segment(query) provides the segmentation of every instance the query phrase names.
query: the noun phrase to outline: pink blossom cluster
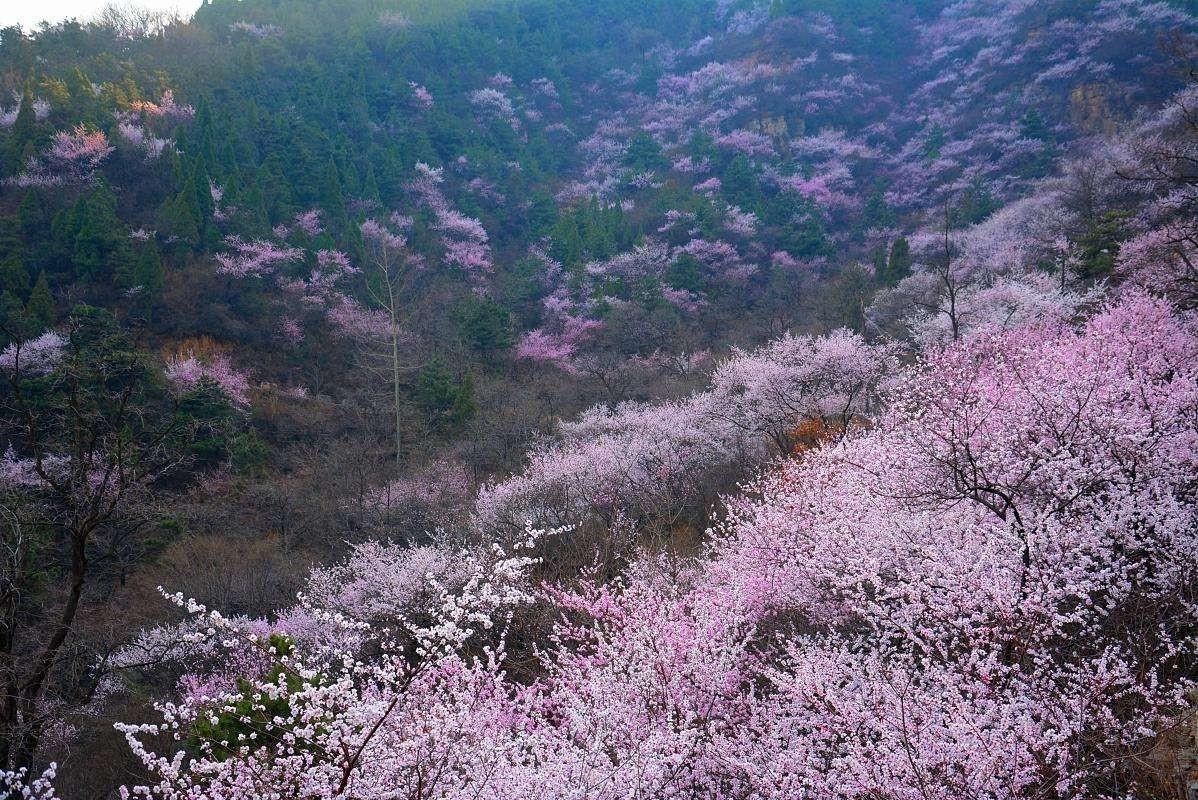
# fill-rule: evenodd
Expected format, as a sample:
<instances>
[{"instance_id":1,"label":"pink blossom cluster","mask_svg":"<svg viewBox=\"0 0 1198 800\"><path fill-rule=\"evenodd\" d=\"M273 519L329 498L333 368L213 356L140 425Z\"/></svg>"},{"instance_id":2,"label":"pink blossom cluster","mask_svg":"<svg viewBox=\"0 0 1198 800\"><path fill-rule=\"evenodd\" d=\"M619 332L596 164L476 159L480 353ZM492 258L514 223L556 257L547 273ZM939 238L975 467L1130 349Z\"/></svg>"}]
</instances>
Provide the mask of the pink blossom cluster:
<instances>
[{"instance_id":1,"label":"pink blossom cluster","mask_svg":"<svg viewBox=\"0 0 1198 800\"><path fill-rule=\"evenodd\" d=\"M744 262L737 248L725 241L695 238L674 250L674 256L685 254L698 260L709 274L718 278L735 281L743 281L756 273L757 269L755 265Z\"/></svg>"},{"instance_id":2,"label":"pink blossom cluster","mask_svg":"<svg viewBox=\"0 0 1198 800\"><path fill-rule=\"evenodd\" d=\"M771 262L774 267L793 272L802 272L814 270L818 265L816 261L805 259L798 259L786 251L781 250L774 252L771 256Z\"/></svg>"},{"instance_id":3,"label":"pink blossom cluster","mask_svg":"<svg viewBox=\"0 0 1198 800\"><path fill-rule=\"evenodd\" d=\"M1165 106L1107 147L1112 152L1098 170L1093 169L1094 158L1073 168L1097 172L1118 196L1113 205L1131 193L1143 200L1139 213L1130 221L1127 241L1120 243L1115 276L1132 285L1153 291L1163 291L1187 308L1198 307L1198 203L1198 188L1193 181L1191 166L1198 157L1198 86L1191 84L1175 94Z\"/></svg>"},{"instance_id":4,"label":"pink blossom cluster","mask_svg":"<svg viewBox=\"0 0 1198 800\"><path fill-rule=\"evenodd\" d=\"M45 487L45 482L37 471L36 461L32 458L23 458L17 455L10 445L0 457L0 491L39 489Z\"/></svg>"},{"instance_id":5,"label":"pink blossom cluster","mask_svg":"<svg viewBox=\"0 0 1198 800\"><path fill-rule=\"evenodd\" d=\"M52 763L35 778L26 768L0 771L0 791L4 791L9 796L22 798L26 800L58 800L59 796L56 792L53 784L57 775L58 767L57 763Z\"/></svg>"},{"instance_id":6,"label":"pink blossom cluster","mask_svg":"<svg viewBox=\"0 0 1198 800\"><path fill-rule=\"evenodd\" d=\"M694 212L685 212L675 209L670 209L665 213L662 224L657 231L659 233L668 233L678 228L683 227L689 230L693 224L696 218Z\"/></svg>"},{"instance_id":7,"label":"pink blossom cluster","mask_svg":"<svg viewBox=\"0 0 1198 800\"><path fill-rule=\"evenodd\" d=\"M471 92L469 98L472 105L485 117L502 119L514 124L516 123L515 109L511 99L502 90L491 87L486 87Z\"/></svg>"},{"instance_id":8,"label":"pink blossom cluster","mask_svg":"<svg viewBox=\"0 0 1198 800\"><path fill-rule=\"evenodd\" d=\"M678 310L688 314L697 314L704 306L706 301L700 294L683 289L677 289L667 285L663 285L661 291L663 299Z\"/></svg>"},{"instance_id":9,"label":"pink blossom cluster","mask_svg":"<svg viewBox=\"0 0 1198 800\"><path fill-rule=\"evenodd\" d=\"M728 22L727 30L730 34L739 35L747 35L752 33L768 22L770 15L770 9L767 3L755 4L749 8L736 11Z\"/></svg>"},{"instance_id":10,"label":"pink blossom cluster","mask_svg":"<svg viewBox=\"0 0 1198 800\"><path fill-rule=\"evenodd\" d=\"M558 99L559 93L556 84L548 78L544 77L533 79L531 86L539 94L544 97L554 100Z\"/></svg>"},{"instance_id":11,"label":"pink blossom cluster","mask_svg":"<svg viewBox=\"0 0 1198 800\"><path fill-rule=\"evenodd\" d=\"M843 331L824 338L785 337L758 351L736 352L716 369L711 388L680 402L654 405L626 404L614 409L594 408L577 421L561 424L557 438L543 440L533 448L525 471L484 487L477 496L476 524L485 530L533 525L558 526L598 517L608 522L617 511L638 516L679 514L699 497L713 475L765 459L772 453L787 452L792 431L807 419L819 419L844 427L855 417L868 411L879 380L894 365L890 352ZM560 342L536 331L528 346L544 349L544 360L570 358L574 352L559 353Z\"/></svg>"},{"instance_id":12,"label":"pink blossom cluster","mask_svg":"<svg viewBox=\"0 0 1198 800\"><path fill-rule=\"evenodd\" d=\"M848 168L842 164L826 164L823 170L809 177L798 175L784 176L770 173L769 178L781 189L795 193L823 207L830 208L852 207L856 202L853 196L849 193L852 183Z\"/></svg>"},{"instance_id":13,"label":"pink blossom cluster","mask_svg":"<svg viewBox=\"0 0 1198 800\"><path fill-rule=\"evenodd\" d=\"M757 232L758 219L756 214L744 211L735 205L726 207L724 214L724 226L727 231L735 235L750 237L754 236Z\"/></svg>"},{"instance_id":14,"label":"pink blossom cluster","mask_svg":"<svg viewBox=\"0 0 1198 800\"><path fill-rule=\"evenodd\" d=\"M270 276L281 265L294 262L303 259L304 252L298 248L286 247L270 241L261 239L246 241L235 235L226 236L224 242L230 251L215 255L218 273L238 278Z\"/></svg>"},{"instance_id":15,"label":"pink blossom cluster","mask_svg":"<svg viewBox=\"0 0 1198 800\"><path fill-rule=\"evenodd\" d=\"M262 39L281 36L283 32L280 27L272 24L266 24L254 23L246 21L237 21L229 25L230 31L245 33L255 38Z\"/></svg>"},{"instance_id":16,"label":"pink blossom cluster","mask_svg":"<svg viewBox=\"0 0 1198 800\"><path fill-rule=\"evenodd\" d=\"M1164 302L1130 294L1078 328L1050 323L980 334L934 352L899 375L871 422L789 461L731 504L704 551L695 557L642 553L615 583L582 582L529 591L527 549L464 557L456 591L440 584L440 555L375 544L353 554L319 601L305 601L270 625L241 623L178 597L197 617L197 645L278 664L281 670L257 669L247 684L160 705L161 723L119 726L152 777L140 796L251 798L286 792L314 798L419 796L508 798L563 797L833 798L879 796L930 798L1051 796L1073 800L1116 792L1139 796L1141 754L1172 733L1195 688L1194 576L1198 571L1195 416L1198 405L1198 330ZM662 407L635 409L650 460L620 463L632 485L652 485L683 442L705 446L702 430L688 436ZM555 613L534 679L518 680L502 634L514 609L535 600ZM194 740L187 754L180 750L198 718L233 714L244 699L255 711L231 741ZM611 412L593 412L568 433L600 439L623 426ZM419 622L406 615L416 569L432 572ZM285 652L264 637L271 630L291 636ZM673 446L653 450L651 441L664 434Z\"/></svg>"},{"instance_id":17,"label":"pink blossom cluster","mask_svg":"<svg viewBox=\"0 0 1198 800\"><path fill-rule=\"evenodd\" d=\"M646 238L644 243L605 261L589 262L584 269L588 275L595 278L607 278L616 277L634 280L645 277L660 277L669 263L671 255L670 248L663 242L654 238ZM679 222L684 222L686 218L681 216L676 218ZM666 221L670 220L669 212Z\"/></svg>"},{"instance_id":18,"label":"pink blossom cluster","mask_svg":"<svg viewBox=\"0 0 1198 800\"><path fill-rule=\"evenodd\" d=\"M399 251L407 246L407 240L403 235L393 232L384 224L370 217L361 223L360 230L364 240L372 246L388 251Z\"/></svg>"},{"instance_id":19,"label":"pink blossom cluster","mask_svg":"<svg viewBox=\"0 0 1198 800\"><path fill-rule=\"evenodd\" d=\"M386 759L401 772L446 754L462 742L475 709L501 727L511 708L495 672L503 656L487 646L481 661L465 652L467 646L490 639L489 632L533 599L527 575L538 560L527 554L543 534L529 531L513 547L453 553L454 591L438 582L436 568L425 578L431 613L422 615L427 624L409 618L393 605L410 597L396 581L405 566L413 570L438 564L436 554L361 547L347 562L348 577L361 578L367 569L399 590L380 595L376 586L332 585L332 609L306 597L272 624L262 621L231 619L179 594L166 597L192 615L192 625L179 627L190 652L209 652L209 671L192 674L186 683L194 688L181 703L161 703L162 724L117 725L155 783L123 790L123 795L168 798L191 796L257 797L271 794L276 786L287 785L306 798L343 796L352 781L354 796L374 796L374 781L357 776L358 764L376 764L379 753L412 749L399 763ZM234 741L198 740L192 760L158 755L150 748L158 736L181 741L196 720L212 717L241 691L230 676L263 671L273 662L282 663L279 682L266 678L253 684L252 704L255 715L280 699L287 711L268 717L261 736L244 732ZM363 618L359 605L347 614L336 608L343 591L347 598L359 589L388 616L374 623ZM325 761L324 753L339 750L346 759L341 765ZM314 593L324 600L323 575L314 575ZM379 654L372 665L356 656L365 649ZM285 635L292 645L284 652L276 635ZM351 692L358 700L347 704Z\"/></svg>"},{"instance_id":20,"label":"pink blossom cluster","mask_svg":"<svg viewBox=\"0 0 1198 800\"><path fill-rule=\"evenodd\" d=\"M412 82L409 84L412 91L414 100L419 107L426 110L432 107L434 103L434 99L432 94L425 86Z\"/></svg>"},{"instance_id":21,"label":"pink blossom cluster","mask_svg":"<svg viewBox=\"0 0 1198 800\"><path fill-rule=\"evenodd\" d=\"M426 532L439 531L450 532L461 527L467 516L466 512L473 495L474 479L462 464L441 459L416 474L402 477L369 491L361 501L361 507L369 513L378 517L388 525L400 525L406 530Z\"/></svg>"},{"instance_id":22,"label":"pink blossom cluster","mask_svg":"<svg viewBox=\"0 0 1198 800\"><path fill-rule=\"evenodd\" d=\"M771 157L776 154L772 140L766 135L742 129L738 129L717 137L715 141L718 146L733 150L751 156Z\"/></svg>"},{"instance_id":23,"label":"pink blossom cluster","mask_svg":"<svg viewBox=\"0 0 1198 800\"><path fill-rule=\"evenodd\" d=\"M551 364L567 372L576 373L575 356L602 326L601 322L581 314L569 312L560 306L560 295L552 295L546 301L546 307L555 317L553 325L528 331L521 338L515 352L517 359Z\"/></svg>"},{"instance_id":24,"label":"pink blossom cluster","mask_svg":"<svg viewBox=\"0 0 1198 800\"><path fill-rule=\"evenodd\" d=\"M299 231L310 237L314 237L320 235L323 231L320 216L320 211L316 209L312 209L298 213L294 218L294 224L295 230Z\"/></svg>"},{"instance_id":25,"label":"pink blossom cluster","mask_svg":"<svg viewBox=\"0 0 1198 800\"><path fill-rule=\"evenodd\" d=\"M222 206L225 191L223 186L217 184L210 180L209 183L209 190L213 205L213 219L219 222L227 220L232 213L236 210L234 207L227 207Z\"/></svg>"},{"instance_id":26,"label":"pink blossom cluster","mask_svg":"<svg viewBox=\"0 0 1198 800\"><path fill-rule=\"evenodd\" d=\"M53 331L46 331L35 338L25 341L11 342L0 351L0 369L14 377L46 375L56 369L62 361L67 342L61 335Z\"/></svg>"},{"instance_id":27,"label":"pink blossom cluster","mask_svg":"<svg viewBox=\"0 0 1198 800\"><path fill-rule=\"evenodd\" d=\"M818 133L795 140L790 143L791 152L808 156L821 156L825 158L853 159L876 159L880 154L865 141L851 137L843 131L833 128L825 128Z\"/></svg>"},{"instance_id":28,"label":"pink blossom cluster","mask_svg":"<svg viewBox=\"0 0 1198 800\"><path fill-rule=\"evenodd\" d=\"M194 106L175 103L173 90L168 89L163 92L160 101L156 103L148 100L135 100L130 105L130 109L134 112L149 118L163 119L177 121L188 121L194 118L195 110Z\"/></svg>"},{"instance_id":29,"label":"pink blossom cluster","mask_svg":"<svg viewBox=\"0 0 1198 800\"><path fill-rule=\"evenodd\" d=\"M677 172L684 173L702 173L710 170L710 163L706 158L696 162L692 156L681 156L673 160L672 165L672 169Z\"/></svg>"},{"instance_id":30,"label":"pink blossom cluster","mask_svg":"<svg viewBox=\"0 0 1198 800\"><path fill-rule=\"evenodd\" d=\"M10 109L0 105L0 127L10 127L15 123L20 111L20 107L23 101L23 95L14 92L15 103ZM46 119L49 115L51 108L49 102L38 97L32 103L35 119L39 121Z\"/></svg>"},{"instance_id":31,"label":"pink blossom cluster","mask_svg":"<svg viewBox=\"0 0 1198 800\"><path fill-rule=\"evenodd\" d=\"M185 392L193 391L204 383L210 383L220 390L233 405L244 408L249 406L250 383L247 375L235 368L229 358L222 354L199 357L190 352L186 357L176 356L168 360L165 369L165 375L178 391Z\"/></svg>"},{"instance_id":32,"label":"pink blossom cluster","mask_svg":"<svg viewBox=\"0 0 1198 800\"><path fill-rule=\"evenodd\" d=\"M411 19L405 14L399 11L387 10L379 12L378 19L379 24L388 27L403 29L410 27L412 23Z\"/></svg>"},{"instance_id":33,"label":"pink blossom cluster","mask_svg":"<svg viewBox=\"0 0 1198 800\"><path fill-rule=\"evenodd\" d=\"M122 139L134 148L143 151L146 161L154 160L161 156L167 146L173 144L172 140L156 137L149 133L141 126L127 122L120 122L117 127Z\"/></svg>"},{"instance_id":34,"label":"pink blossom cluster","mask_svg":"<svg viewBox=\"0 0 1198 800\"><path fill-rule=\"evenodd\" d=\"M355 300L347 296L339 296L331 307L326 310L327 319L337 334L346 338L357 341L366 341L390 338L396 329L389 314L384 310L364 307Z\"/></svg>"},{"instance_id":35,"label":"pink blossom cluster","mask_svg":"<svg viewBox=\"0 0 1198 800\"><path fill-rule=\"evenodd\" d=\"M466 184L466 190L477 196L496 204L503 204L505 200L504 196L494 183L482 177L475 177Z\"/></svg>"},{"instance_id":36,"label":"pink blossom cluster","mask_svg":"<svg viewBox=\"0 0 1198 800\"><path fill-rule=\"evenodd\" d=\"M293 317L285 316L280 320L279 327L279 333L286 342L291 345L297 345L304 340L305 334L301 323Z\"/></svg>"},{"instance_id":37,"label":"pink blossom cluster","mask_svg":"<svg viewBox=\"0 0 1198 800\"><path fill-rule=\"evenodd\" d=\"M960 148L948 171L920 172L918 150L896 154L892 160L906 187L901 203L915 206L935 201L940 185L965 171L997 177L1009 174L1014 166L1036 152L1042 144L1020 140L1009 124L1009 116L998 110L1008 104L1036 108L1047 92L1066 93L1091 81L1120 86L1124 101L1133 105L1163 101L1167 82L1135 80L1128 70L1140 70L1164 53L1152 43L1174 33L1193 34L1198 28L1195 17L1166 3L1111 0L1088 7L1082 12L1064 1L1041 4L1014 2L997 7L981 2L963 2L946 7L936 20L920 30L922 51L928 54L922 83L905 106L892 114L892 129L930 116ZM1060 119L1054 131L1063 138L1091 134L1102 119ZM1013 197L1019 182L1014 181L1007 193ZM1038 30L1042 35L1027 36L1028 29Z\"/></svg>"},{"instance_id":38,"label":"pink blossom cluster","mask_svg":"<svg viewBox=\"0 0 1198 800\"><path fill-rule=\"evenodd\" d=\"M421 610L437 598L432 581L442 587L459 589L468 577L464 564L450 547L440 544L404 546L389 542L368 541L353 545L349 555L341 562L312 570L305 592L306 597L321 608L377 623L397 621L402 615Z\"/></svg>"},{"instance_id":39,"label":"pink blossom cluster","mask_svg":"<svg viewBox=\"0 0 1198 800\"><path fill-rule=\"evenodd\" d=\"M468 279L477 284L494 270L488 233L478 219L466 216L455 209L445 195L442 187L444 179L442 169L436 169L419 162L416 166L417 178L408 186L423 205L433 212L435 219L433 226L439 233L445 263L458 267L464 271Z\"/></svg>"},{"instance_id":40,"label":"pink blossom cluster","mask_svg":"<svg viewBox=\"0 0 1198 800\"><path fill-rule=\"evenodd\" d=\"M515 352L516 359L540 362L556 365L568 371L573 369L571 359L577 351L577 345L569 341L563 336L553 334L539 328L524 333L521 337Z\"/></svg>"},{"instance_id":41,"label":"pink blossom cluster","mask_svg":"<svg viewBox=\"0 0 1198 800\"><path fill-rule=\"evenodd\" d=\"M39 158L32 158L23 171L10 180L16 185L24 187L50 187L67 184L84 184L92 182L101 163L115 148L109 144L107 136L101 131L91 131L80 125L70 131L60 131L55 134L51 147Z\"/></svg>"}]
</instances>

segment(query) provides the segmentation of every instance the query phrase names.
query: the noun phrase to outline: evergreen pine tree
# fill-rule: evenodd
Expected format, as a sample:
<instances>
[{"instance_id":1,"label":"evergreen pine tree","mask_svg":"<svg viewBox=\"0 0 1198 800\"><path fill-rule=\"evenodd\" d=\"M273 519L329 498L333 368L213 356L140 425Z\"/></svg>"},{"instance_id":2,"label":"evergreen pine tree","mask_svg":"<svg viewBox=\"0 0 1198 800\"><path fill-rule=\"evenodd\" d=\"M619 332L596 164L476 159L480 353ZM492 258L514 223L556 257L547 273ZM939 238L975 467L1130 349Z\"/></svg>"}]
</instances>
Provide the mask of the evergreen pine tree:
<instances>
[{"instance_id":1,"label":"evergreen pine tree","mask_svg":"<svg viewBox=\"0 0 1198 800\"><path fill-rule=\"evenodd\" d=\"M434 360L425 366L418 374L414 398L418 407L424 412L430 429L439 434L453 433L475 416L477 409L472 379L468 375L458 379L439 361Z\"/></svg>"},{"instance_id":2,"label":"evergreen pine tree","mask_svg":"<svg viewBox=\"0 0 1198 800\"><path fill-rule=\"evenodd\" d=\"M106 183L101 182L82 204L71 252L71 257L76 276L83 280L103 283L127 267L131 254L128 238L124 233L125 227L117 216L115 196Z\"/></svg>"},{"instance_id":3,"label":"evergreen pine tree","mask_svg":"<svg viewBox=\"0 0 1198 800\"><path fill-rule=\"evenodd\" d=\"M729 163L723 174L723 190L733 202L745 210L752 210L756 203L759 193L759 189L756 176L749 160L744 154L738 154Z\"/></svg>"},{"instance_id":4,"label":"evergreen pine tree","mask_svg":"<svg viewBox=\"0 0 1198 800\"><path fill-rule=\"evenodd\" d=\"M884 245L880 245L873 250L872 257L872 264L875 276L879 283L888 283L888 265L887 252Z\"/></svg>"},{"instance_id":5,"label":"evergreen pine tree","mask_svg":"<svg viewBox=\"0 0 1198 800\"><path fill-rule=\"evenodd\" d=\"M30 293L29 299L25 307L25 314L30 321L39 325L44 329L52 325L55 320L55 308L54 301L45 272L43 270L39 275Z\"/></svg>"},{"instance_id":6,"label":"evergreen pine tree","mask_svg":"<svg viewBox=\"0 0 1198 800\"><path fill-rule=\"evenodd\" d=\"M18 254L13 253L0 257L0 285L6 290L21 295L25 294L29 289L29 279L27 271Z\"/></svg>"},{"instance_id":7,"label":"evergreen pine tree","mask_svg":"<svg viewBox=\"0 0 1198 800\"><path fill-rule=\"evenodd\" d=\"M33 106L33 87L31 83L26 83L16 119L9 130L7 159L7 169L10 174L15 174L23 168L30 153L35 151L38 128L35 112Z\"/></svg>"},{"instance_id":8,"label":"evergreen pine tree","mask_svg":"<svg viewBox=\"0 0 1198 800\"><path fill-rule=\"evenodd\" d=\"M118 283L122 288L129 290L136 289L139 293L155 299L160 295L164 281L164 270L161 255L156 244L151 241L141 247L122 272L117 275Z\"/></svg>"},{"instance_id":9,"label":"evergreen pine tree","mask_svg":"<svg viewBox=\"0 0 1198 800\"><path fill-rule=\"evenodd\" d=\"M912 260L909 243L904 237L898 237L892 246L887 266L885 284L894 285L910 274Z\"/></svg>"},{"instance_id":10,"label":"evergreen pine tree","mask_svg":"<svg viewBox=\"0 0 1198 800\"><path fill-rule=\"evenodd\" d=\"M362 191L363 199L374 201L380 201L380 191L374 168L373 161L369 161L367 165Z\"/></svg>"},{"instance_id":11,"label":"evergreen pine tree","mask_svg":"<svg viewBox=\"0 0 1198 800\"><path fill-rule=\"evenodd\" d=\"M40 200L36 192L28 190L24 195L18 207L18 227L20 236L27 251L41 246L49 232L49 222L44 204Z\"/></svg>"},{"instance_id":12,"label":"evergreen pine tree","mask_svg":"<svg viewBox=\"0 0 1198 800\"><path fill-rule=\"evenodd\" d=\"M876 188L869 196L864 205L862 214L864 225L869 228L877 228L882 229L894 226L896 219L895 213L886 201L881 188Z\"/></svg>"},{"instance_id":13,"label":"evergreen pine tree","mask_svg":"<svg viewBox=\"0 0 1198 800\"><path fill-rule=\"evenodd\" d=\"M331 225L334 230L344 230L348 225L348 218L340 173L334 160L330 158L325 168L322 180L320 201L322 206L328 211Z\"/></svg>"}]
</instances>

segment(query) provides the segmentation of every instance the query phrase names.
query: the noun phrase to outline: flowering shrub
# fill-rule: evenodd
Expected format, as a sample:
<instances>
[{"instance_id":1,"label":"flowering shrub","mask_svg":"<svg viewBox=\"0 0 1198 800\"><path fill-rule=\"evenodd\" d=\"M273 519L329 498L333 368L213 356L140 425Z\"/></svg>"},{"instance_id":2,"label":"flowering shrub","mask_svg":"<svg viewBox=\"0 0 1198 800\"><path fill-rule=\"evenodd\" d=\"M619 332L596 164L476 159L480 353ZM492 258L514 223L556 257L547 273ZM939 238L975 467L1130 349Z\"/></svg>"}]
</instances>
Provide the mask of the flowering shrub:
<instances>
[{"instance_id":1,"label":"flowering shrub","mask_svg":"<svg viewBox=\"0 0 1198 800\"><path fill-rule=\"evenodd\" d=\"M487 630L501 631L509 609L534 598L521 584L532 560L498 551L487 562L466 558L459 592L447 592L434 578L432 623L383 627L363 621L412 604L408 563L437 576L445 563L437 553L362 547L340 568L314 576L314 596L278 621L295 635L257 633L192 603L203 620L195 639L258 655L230 663L261 665L229 689L162 705L163 723L119 726L156 781L131 795L252 797L292 789L310 797L475 796L481 791L506 799L551 796L843 797L888 792L935 798L1056 796L1079 799L1138 784L1136 754L1170 732L1194 687L1196 538L1194 422L1198 406L1198 329L1159 300L1128 295L1076 330L1053 321L971 335L902 373L874 422L787 464L733 504L704 556L679 562L647 554L616 584L547 589L542 598L562 613L542 658L542 676L527 685L508 678L502 639L467 656L461 647ZM162 736L192 743L189 753L155 755L145 741ZM594 413L573 427L574 436L612 428L615 416ZM642 409L640 417L662 419L666 409Z\"/></svg>"},{"instance_id":2,"label":"flowering shrub","mask_svg":"<svg viewBox=\"0 0 1198 800\"><path fill-rule=\"evenodd\" d=\"M204 381L214 384L235 406L244 407L249 406L249 380L245 374L235 369L227 357L218 353L201 358L189 352L186 357L176 356L168 361L165 371L167 379L181 391L193 391Z\"/></svg>"}]
</instances>

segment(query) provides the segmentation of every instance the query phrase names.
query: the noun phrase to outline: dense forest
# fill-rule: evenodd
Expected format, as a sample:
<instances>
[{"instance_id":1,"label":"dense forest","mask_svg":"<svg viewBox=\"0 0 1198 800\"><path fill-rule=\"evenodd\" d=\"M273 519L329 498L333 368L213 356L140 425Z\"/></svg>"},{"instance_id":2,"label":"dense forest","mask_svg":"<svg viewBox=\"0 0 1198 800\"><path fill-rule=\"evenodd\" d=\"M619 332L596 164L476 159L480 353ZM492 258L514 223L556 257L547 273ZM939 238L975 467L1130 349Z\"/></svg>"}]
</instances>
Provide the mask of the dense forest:
<instances>
[{"instance_id":1,"label":"dense forest","mask_svg":"<svg viewBox=\"0 0 1198 800\"><path fill-rule=\"evenodd\" d=\"M0 797L174 798L881 800L1195 798L1198 774L1198 6L1181 0L205 0L191 20L113 5L92 19L0 32Z\"/></svg>"}]
</instances>

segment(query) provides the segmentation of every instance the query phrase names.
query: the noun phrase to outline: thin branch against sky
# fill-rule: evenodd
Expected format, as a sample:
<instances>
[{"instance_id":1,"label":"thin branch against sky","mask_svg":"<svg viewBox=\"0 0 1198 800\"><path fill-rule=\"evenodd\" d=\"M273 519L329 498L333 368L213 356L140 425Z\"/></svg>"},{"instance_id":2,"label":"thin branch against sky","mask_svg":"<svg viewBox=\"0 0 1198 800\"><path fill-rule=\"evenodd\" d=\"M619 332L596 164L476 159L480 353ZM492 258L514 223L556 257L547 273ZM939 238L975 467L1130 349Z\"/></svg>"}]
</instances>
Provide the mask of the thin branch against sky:
<instances>
[{"instance_id":1,"label":"thin branch against sky","mask_svg":"<svg viewBox=\"0 0 1198 800\"><path fill-rule=\"evenodd\" d=\"M55 23L72 18L86 20L94 17L106 6L110 4L112 0L38 0L38 2L26 2L22 0L8 0L8 2L0 2L0 28L18 24L28 31L34 29L43 21ZM200 4L199 0L143 0L134 5L154 10L165 11L177 11L183 16L189 16Z\"/></svg>"}]
</instances>

